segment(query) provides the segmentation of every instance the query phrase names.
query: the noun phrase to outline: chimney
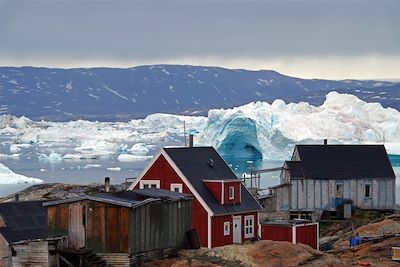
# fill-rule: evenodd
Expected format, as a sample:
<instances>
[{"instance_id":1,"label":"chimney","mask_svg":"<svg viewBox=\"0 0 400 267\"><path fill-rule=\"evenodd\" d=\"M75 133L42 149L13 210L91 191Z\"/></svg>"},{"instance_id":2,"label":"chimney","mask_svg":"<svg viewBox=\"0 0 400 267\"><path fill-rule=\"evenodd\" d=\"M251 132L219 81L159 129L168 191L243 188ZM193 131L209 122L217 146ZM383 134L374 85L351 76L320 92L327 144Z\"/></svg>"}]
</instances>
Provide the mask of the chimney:
<instances>
[{"instance_id":1,"label":"chimney","mask_svg":"<svg viewBox=\"0 0 400 267\"><path fill-rule=\"evenodd\" d=\"M105 188L105 192L109 192L110 190L110 177L105 177L104 184Z\"/></svg>"},{"instance_id":2,"label":"chimney","mask_svg":"<svg viewBox=\"0 0 400 267\"><path fill-rule=\"evenodd\" d=\"M193 134L189 134L189 147L193 147Z\"/></svg>"},{"instance_id":3,"label":"chimney","mask_svg":"<svg viewBox=\"0 0 400 267\"><path fill-rule=\"evenodd\" d=\"M15 202L19 202L19 194L15 194L14 196L15 200Z\"/></svg>"},{"instance_id":4,"label":"chimney","mask_svg":"<svg viewBox=\"0 0 400 267\"><path fill-rule=\"evenodd\" d=\"M328 144L328 140L326 139L324 139L324 145L327 145Z\"/></svg>"}]
</instances>

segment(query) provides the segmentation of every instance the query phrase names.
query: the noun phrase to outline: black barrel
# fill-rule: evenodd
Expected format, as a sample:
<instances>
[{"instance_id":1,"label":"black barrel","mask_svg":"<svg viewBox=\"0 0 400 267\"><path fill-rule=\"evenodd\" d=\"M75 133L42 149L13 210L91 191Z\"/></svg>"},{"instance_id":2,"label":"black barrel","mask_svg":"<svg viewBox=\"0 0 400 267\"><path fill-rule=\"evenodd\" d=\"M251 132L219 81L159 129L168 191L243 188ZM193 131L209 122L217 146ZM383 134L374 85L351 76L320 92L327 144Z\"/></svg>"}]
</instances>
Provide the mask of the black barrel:
<instances>
[{"instance_id":1,"label":"black barrel","mask_svg":"<svg viewBox=\"0 0 400 267\"><path fill-rule=\"evenodd\" d=\"M198 234L196 229L191 229L186 232L186 235L188 242L189 249L198 249L200 248L200 244Z\"/></svg>"}]
</instances>

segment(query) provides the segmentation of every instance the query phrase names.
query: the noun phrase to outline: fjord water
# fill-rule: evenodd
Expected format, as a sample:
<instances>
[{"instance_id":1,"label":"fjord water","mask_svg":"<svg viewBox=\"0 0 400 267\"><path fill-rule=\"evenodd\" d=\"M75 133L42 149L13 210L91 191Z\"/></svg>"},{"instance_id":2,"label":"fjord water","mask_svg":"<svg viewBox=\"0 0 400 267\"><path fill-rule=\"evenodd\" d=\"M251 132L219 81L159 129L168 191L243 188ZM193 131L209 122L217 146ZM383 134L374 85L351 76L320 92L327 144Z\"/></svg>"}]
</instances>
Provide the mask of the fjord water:
<instances>
[{"instance_id":1,"label":"fjord water","mask_svg":"<svg viewBox=\"0 0 400 267\"><path fill-rule=\"evenodd\" d=\"M82 160L61 160L57 162L53 162L39 159L41 153L49 153L50 148L34 148L24 149L24 153L17 158L1 159L0 162L10 168L13 172L30 177L34 177L42 179L46 183L64 183L79 184L104 183L104 177L110 177L113 184L117 184L125 182L125 178L133 178L139 175L151 159L132 162L120 162L117 158L118 155L102 158ZM264 160L257 158L236 158L224 157L225 160L238 177L242 177L244 173L249 173L249 161L251 161L255 170L282 167L283 161L279 160ZM279 184L279 171L275 171L261 174L261 187L264 188ZM14 193L32 185L27 182L22 184L0 184L0 197ZM400 178L400 157L390 155L390 159L396 176ZM50 150L56 150L64 153L68 153L68 148L64 147L57 148L53 146ZM396 188L397 203L400 203L400 186L398 182ZM0 148L0 154L4 151L9 151L9 146L3 144ZM157 151L157 148L152 151L153 156ZM169 145L165 143L161 145Z\"/></svg>"}]
</instances>

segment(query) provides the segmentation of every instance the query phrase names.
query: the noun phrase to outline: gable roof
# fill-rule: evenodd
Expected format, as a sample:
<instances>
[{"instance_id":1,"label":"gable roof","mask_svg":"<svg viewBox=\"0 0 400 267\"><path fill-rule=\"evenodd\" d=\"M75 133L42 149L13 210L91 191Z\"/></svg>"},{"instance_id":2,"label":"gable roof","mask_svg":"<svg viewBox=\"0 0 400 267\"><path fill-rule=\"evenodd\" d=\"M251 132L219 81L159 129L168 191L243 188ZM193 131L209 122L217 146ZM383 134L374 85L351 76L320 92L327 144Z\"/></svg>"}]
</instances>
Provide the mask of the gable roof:
<instances>
[{"instance_id":1,"label":"gable roof","mask_svg":"<svg viewBox=\"0 0 400 267\"><path fill-rule=\"evenodd\" d=\"M191 184L196 191L204 200L215 215L219 215L261 210L261 207L258 203L245 187L241 183L241 203L232 205L221 205L218 201L202 181L207 180L239 180L226 163L213 147L181 147L177 148L165 148L163 149Z\"/></svg>"},{"instance_id":2,"label":"gable roof","mask_svg":"<svg viewBox=\"0 0 400 267\"><path fill-rule=\"evenodd\" d=\"M292 169L290 171L292 177L296 178L333 179L348 179L377 178L396 178L385 149L384 145L296 145L295 151L297 150L299 156L300 162L291 161L288 166ZM299 177L302 173L304 175Z\"/></svg>"},{"instance_id":3,"label":"gable roof","mask_svg":"<svg viewBox=\"0 0 400 267\"><path fill-rule=\"evenodd\" d=\"M46 215L47 217L46 209L42 205L43 201L29 201L25 202L20 202L0 203L0 214L6 225L6 227L0 228L0 232L8 243L18 242L24 240L33 240L46 238Z\"/></svg>"}]
</instances>

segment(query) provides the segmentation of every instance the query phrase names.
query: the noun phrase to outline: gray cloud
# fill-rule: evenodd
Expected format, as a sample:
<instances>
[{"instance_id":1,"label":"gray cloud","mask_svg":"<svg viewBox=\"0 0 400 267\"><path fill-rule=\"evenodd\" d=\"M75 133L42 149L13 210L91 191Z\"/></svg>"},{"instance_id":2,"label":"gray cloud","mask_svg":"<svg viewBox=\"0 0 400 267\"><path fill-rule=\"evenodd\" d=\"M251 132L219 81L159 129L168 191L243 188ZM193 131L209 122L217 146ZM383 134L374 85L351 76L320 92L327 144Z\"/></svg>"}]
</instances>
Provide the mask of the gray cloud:
<instances>
[{"instance_id":1,"label":"gray cloud","mask_svg":"<svg viewBox=\"0 0 400 267\"><path fill-rule=\"evenodd\" d=\"M400 1L220 1L68 1L61 0L49 1L36 1L0 0L0 60L2 65L12 64L45 65L51 62L55 65L63 66L67 63L78 66L87 62L117 63L121 62L158 62L207 57L221 60L228 59L264 60L295 57L299 58L360 57L378 56L387 57L400 55Z\"/></svg>"}]
</instances>

